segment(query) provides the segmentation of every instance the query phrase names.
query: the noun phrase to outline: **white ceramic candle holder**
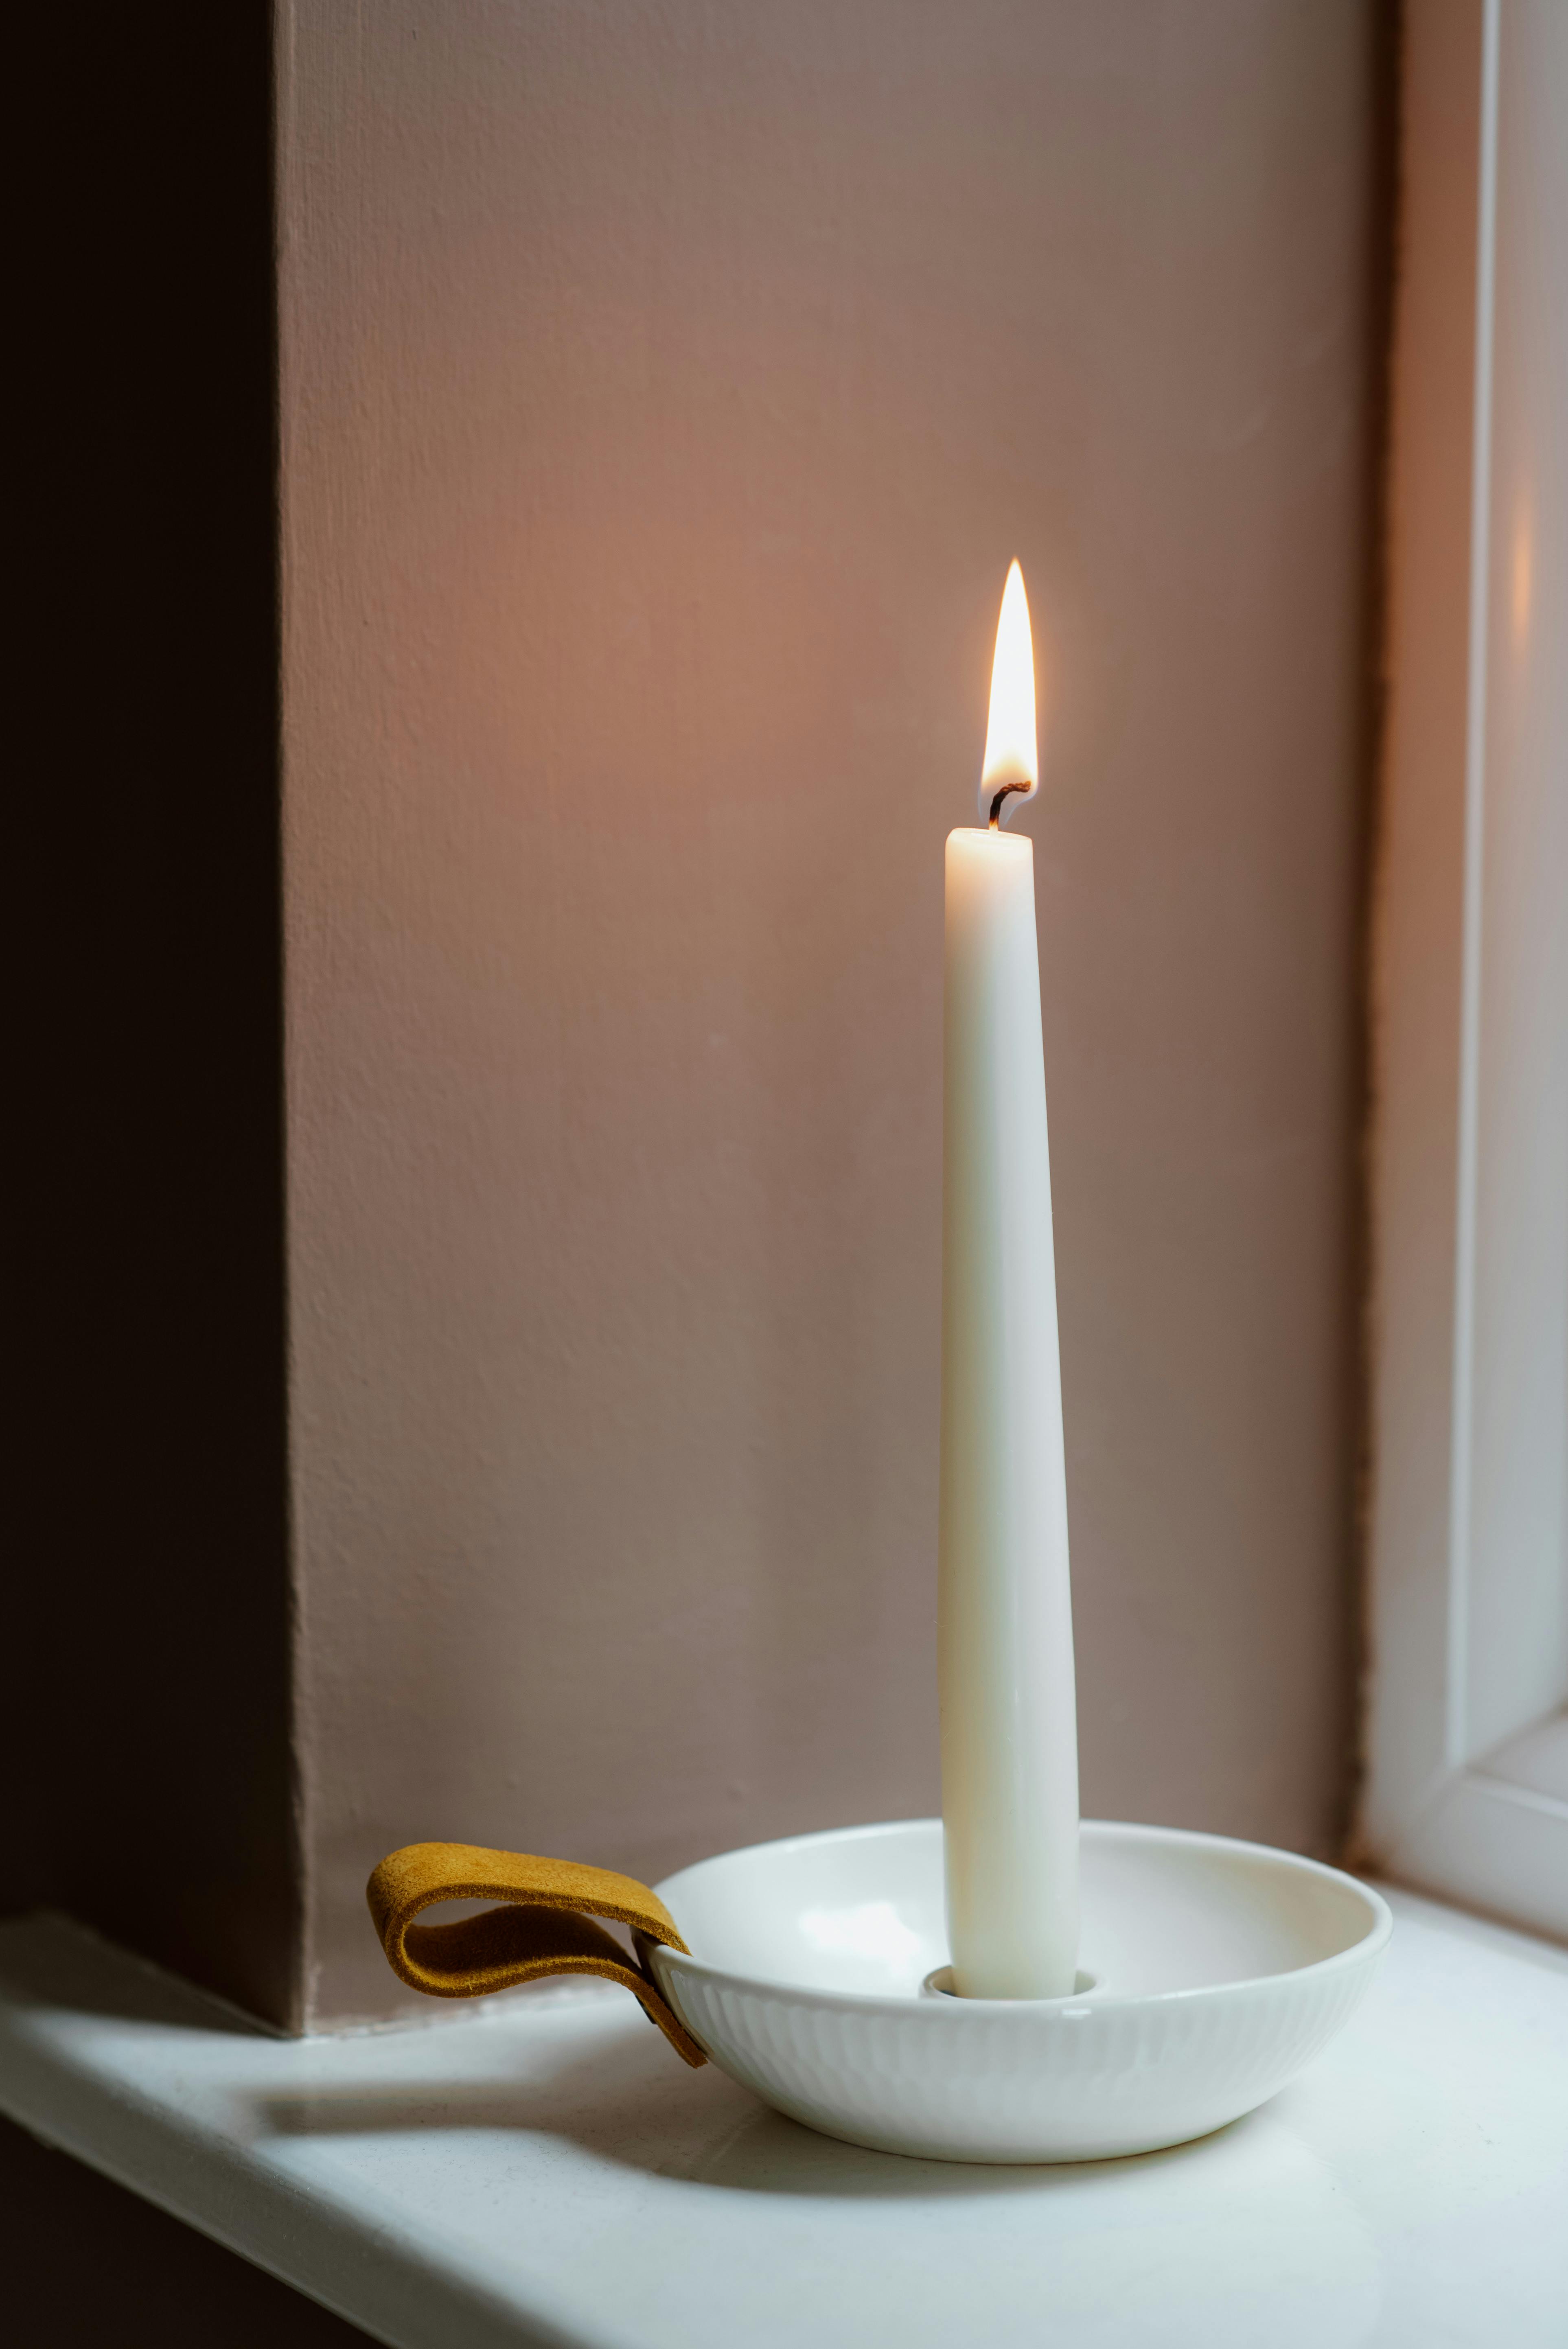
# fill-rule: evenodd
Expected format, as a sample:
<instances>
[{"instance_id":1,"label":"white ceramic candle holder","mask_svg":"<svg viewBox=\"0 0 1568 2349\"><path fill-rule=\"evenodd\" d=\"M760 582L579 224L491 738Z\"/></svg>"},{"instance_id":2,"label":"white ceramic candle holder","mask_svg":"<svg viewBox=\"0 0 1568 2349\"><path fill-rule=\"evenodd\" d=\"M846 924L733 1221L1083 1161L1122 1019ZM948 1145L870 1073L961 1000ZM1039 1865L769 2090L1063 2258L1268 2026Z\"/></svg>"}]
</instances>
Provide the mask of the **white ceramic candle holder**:
<instances>
[{"instance_id":1,"label":"white ceramic candle holder","mask_svg":"<svg viewBox=\"0 0 1568 2349\"><path fill-rule=\"evenodd\" d=\"M641 1951L669 2003L718 2065L783 2113L826 2134L879 2150L950 2160L1014 2163L1078 2160L1150 2151L1200 2137L1248 2112L1284 2085L1346 2021L1368 1986L1392 1927L1389 1909L1373 1889L1333 1868L1269 1847L1172 1829L1086 1821L1082 1828L1082 1940L1078 1990L1069 1998L1034 2002L963 2000L947 1993L941 1822L929 1819L811 1835L722 1855L685 1869L657 1887L691 1954L642 1941Z\"/></svg>"}]
</instances>

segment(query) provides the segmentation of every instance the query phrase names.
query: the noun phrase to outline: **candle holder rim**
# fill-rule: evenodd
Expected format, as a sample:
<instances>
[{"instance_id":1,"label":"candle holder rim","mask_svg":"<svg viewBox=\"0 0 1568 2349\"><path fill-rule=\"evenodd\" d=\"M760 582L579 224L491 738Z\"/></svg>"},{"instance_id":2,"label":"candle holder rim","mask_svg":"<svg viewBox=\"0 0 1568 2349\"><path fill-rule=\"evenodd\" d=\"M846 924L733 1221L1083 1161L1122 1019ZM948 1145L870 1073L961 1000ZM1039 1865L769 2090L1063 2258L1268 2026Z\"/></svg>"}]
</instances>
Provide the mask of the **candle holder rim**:
<instances>
[{"instance_id":1,"label":"candle holder rim","mask_svg":"<svg viewBox=\"0 0 1568 2349\"><path fill-rule=\"evenodd\" d=\"M1145 1837L1167 1847L1210 1847L1227 1854L1250 1856L1288 1873L1303 1873L1355 1889L1369 1911L1366 1931L1342 1949L1298 1965L1266 1972L1162 1990L1119 1992L1101 1976L1093 1992L1077 1990L1054 1999L982 1999L940 1993L873 1992L808 1984L747 1971L634 1935L645 1967L686 1972L809 2006L875 2015L965 2017L992 2014L1059 2016L1075 2005L1095 2014L1226 2000L1269 1990L1308 1974L1325 1980L1334 1971L1358 1969L1378 1958L1393 1930L1392 1911L1374 1886L1331 1865L1270 1846L1204 1831L1140 1823L1085 1818L1079 1825L1100 1838L1134 1840ZM778 1855L811 1845L867 1841L941 1824L928 1816L805 1832L710 1856L662 1879L654 1889L664 1900L686 1874L766 1852Z\"/></svg>"}]
</instances>

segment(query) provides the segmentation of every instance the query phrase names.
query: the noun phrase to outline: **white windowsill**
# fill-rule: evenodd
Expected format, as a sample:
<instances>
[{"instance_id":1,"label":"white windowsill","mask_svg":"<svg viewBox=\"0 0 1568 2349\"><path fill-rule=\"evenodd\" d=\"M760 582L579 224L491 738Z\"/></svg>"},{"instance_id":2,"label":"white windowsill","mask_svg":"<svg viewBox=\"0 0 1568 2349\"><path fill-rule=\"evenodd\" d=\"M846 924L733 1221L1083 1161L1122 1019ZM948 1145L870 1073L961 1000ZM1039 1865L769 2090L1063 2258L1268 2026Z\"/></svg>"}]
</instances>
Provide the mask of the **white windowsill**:
<instances>
[{"instance_id":1,"label":"white windowsill","mask_svg":"<svg viewBox=\"0 0 1568 2349\"><path fill-rule=\"evenodd\" d=\"M1568 2296L1568 1953L1396 1890L1396 1933L1382 1976L1355 2020L1302 2079L1258 2113L1196 2146L1139 2159L1054 2169L989 2169L910 2162L843 2147L771 2114L714 2069L688 2073L625 1995L600 1986L504 1999L426 2028L290 2043L253 2031L196 1994L57 1919L0 1927L0 2109L401 2349L549 2343L558 2349L1230 2349L1488 2344L1560 2349Z\"/></svg>"}]
</instances>

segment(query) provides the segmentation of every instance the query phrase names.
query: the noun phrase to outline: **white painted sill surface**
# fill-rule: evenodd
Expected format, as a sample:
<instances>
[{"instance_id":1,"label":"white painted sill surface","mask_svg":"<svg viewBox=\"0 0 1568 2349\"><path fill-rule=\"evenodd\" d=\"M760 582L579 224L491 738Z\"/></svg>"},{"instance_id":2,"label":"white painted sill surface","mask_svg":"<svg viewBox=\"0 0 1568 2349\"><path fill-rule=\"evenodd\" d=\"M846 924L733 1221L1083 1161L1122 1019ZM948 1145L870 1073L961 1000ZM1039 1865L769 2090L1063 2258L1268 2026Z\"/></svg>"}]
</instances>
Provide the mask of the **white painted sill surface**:
<instances>
[{"instance_id":1,"label":"white painted sill surface","mask_svg":"<svg viewBox=\"0 0 1568 2349\"><path fill-rule=\"evenodd\" d=\"M903 2160L835 2144L774 2116L712 2068L688 2073L626 1995L605 1985L505 1998L426 2028L302 2041L275 2040L60 1920L0 1927L0 2106L16 2120L228 2245L398 2349L549 2343L568 2349L1455 2349L1456 2344L1560 2349L1568 2339L1568 1952L1395 1891L1397 1924L1383 1973L1354 2023L1305 2075L1258 2113L1192 2147L1127 2160L1049 2169L984 2169Z\"/></svg>"}]
</instances>

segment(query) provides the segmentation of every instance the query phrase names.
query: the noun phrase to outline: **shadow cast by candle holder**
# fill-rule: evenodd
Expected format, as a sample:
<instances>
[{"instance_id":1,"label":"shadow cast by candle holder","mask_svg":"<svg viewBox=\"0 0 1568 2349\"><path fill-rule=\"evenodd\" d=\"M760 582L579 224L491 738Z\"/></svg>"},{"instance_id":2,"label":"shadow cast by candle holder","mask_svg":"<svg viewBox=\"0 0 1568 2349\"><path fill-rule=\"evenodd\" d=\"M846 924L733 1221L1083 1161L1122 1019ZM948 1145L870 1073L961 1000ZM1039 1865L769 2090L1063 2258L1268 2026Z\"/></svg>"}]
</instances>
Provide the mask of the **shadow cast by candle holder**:
<instances>
[{"instance_id":1,"label":"shadow cast by candle holder","mask_svg":"<svg viewBox=\"0 0 1568 2349\"><path fill-rule=\"evenodd\" d=\"M328 2090L259 2096L251 2106L258 2134L296 2138L489 2133L551 2137L595 2159L677 2183L729 2192L814 2199L909 2200L1065 2191L1088 2177L1204 2158L1204 2147L1263 2126L1262 2116L1251 2115L1210 2137L1163 2151L1076 2164L972 2164L881 2153L827 2137L773 2111L716 2072L681 2075L656 2048L649 2062L624 2031L613 2027L607 2038L545 2074L371 2081Z\"/></svg>"}]
</instances>

